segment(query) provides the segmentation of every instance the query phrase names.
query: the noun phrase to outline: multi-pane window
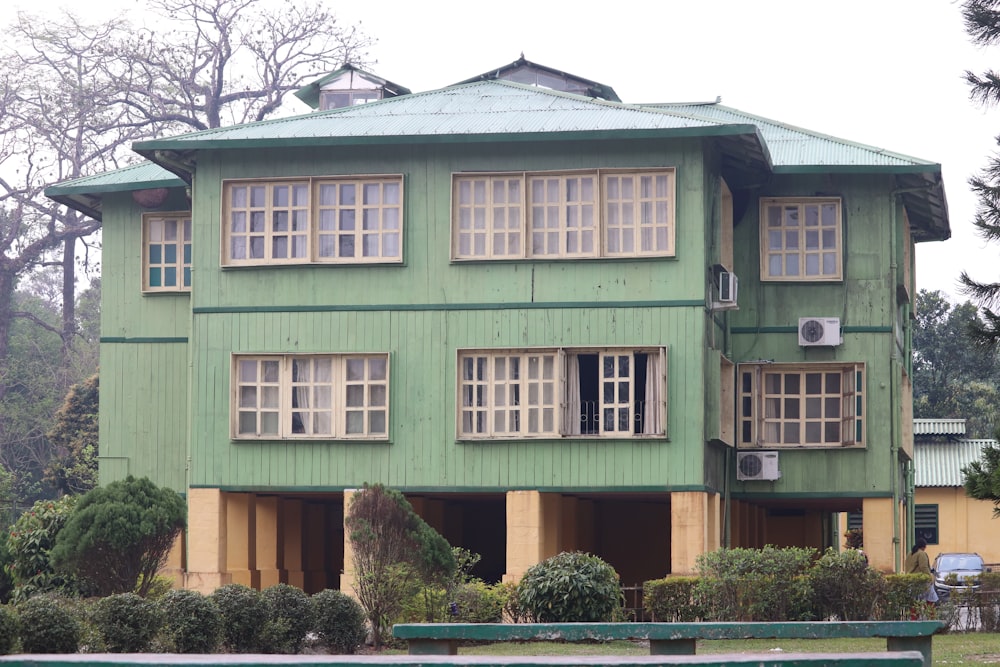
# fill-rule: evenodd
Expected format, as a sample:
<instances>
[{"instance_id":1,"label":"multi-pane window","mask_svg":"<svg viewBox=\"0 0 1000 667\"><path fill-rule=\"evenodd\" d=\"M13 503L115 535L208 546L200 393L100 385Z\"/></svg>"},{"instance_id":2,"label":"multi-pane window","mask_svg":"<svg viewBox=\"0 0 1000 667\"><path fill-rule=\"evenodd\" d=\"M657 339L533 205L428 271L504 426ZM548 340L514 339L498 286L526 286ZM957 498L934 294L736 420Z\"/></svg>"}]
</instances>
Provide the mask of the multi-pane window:
<instances>
[{"instance_id":1,"label":"multi-pane window","mask_svg":"<svg viewBox=\"0 0 1000 667\"><path fill-rule=\"evenodd\" d=\"M938 515L939 507L937 504L917 504L914 506L915 518L915 535L917 539L923 538L928 544L939 544L939 519Z\"/></svg>"},{"instance_id":2,"label":"multi-pane window","mask_svg":"<svg viewBox=\"0 0 1000 667\"><path fill-rule=\"evenodd\" d=\"M595 170L575 172L480 174L455 174L453 180L453 258L459 259L562 258L668 256L674 255L675 175L671 168L645 171Z\"/></svg>"},{"instance_id":3,"label":"multi-pane window","mask_svg":"<svg viewBox=\"0 0 1000 667\"><path fill-rule=\"evenodd\" d=\"M233 360L233 405L232 434L235 439L332 438L383 439L388 438L388 357L384 354L346 354L342 355L269 355L235 356Z\"/></svg>"},{"instance_id":4,"label":"multi-pane window","mask_svg":"<svg viewBox=\"0 0 1000 667\"><path fill-rule=\"evenodd\" d=\"M784 281L819 280L842 280L842 211L840 198L773 198L761 200L761 275L763 280Z\"/></svg>"},{"instance_id":5,"label":"multi-pane window","mask_svg":"<svg viewBox=\"0 0 1000 667\"><path fill-rule=\"evenodd\" d=\"M143 218L143 290L148 292L181 291L191 291L191 237L192 233L190 212L144 214Z\"/></svg>"},{"instance_id":6,"label":"multi-pane window","mask_svg":"<svg viewBox=\"0 0 1000 667\"><path fill-rule=\"evenodd\" d=\"M859 445L864 443L864 364L817 364L811 365L770 364L766 365L742 365L740 369L739 406L740 446L812 446L825 447Z\"/></svg>"},{"instance_id":7,"label":"multi-pane window","mask_svg":"<svg viewBox=\"0 0 1000 667\"><path fill-rule=\"evenodd\" d=\"M400 262L402 237L402 178L398 176L353 178L314 178L283 181L231 181L224 184L223 218L225 227L224 265L246 265L280 263L351 263Z\"/></svg>"},{"instance_id":8,"label":"multi-pane window","mask_svg":"<svg viewBox=\"0 0 1000 667\"><path fill-rule=\"evenodd\" d=\"M585 436L629 437L665 435L666 357L664 348L584 350L557 348L549 349L460 351L458 359L458 435L462 439Z\"/></svg>"}]
</instances>

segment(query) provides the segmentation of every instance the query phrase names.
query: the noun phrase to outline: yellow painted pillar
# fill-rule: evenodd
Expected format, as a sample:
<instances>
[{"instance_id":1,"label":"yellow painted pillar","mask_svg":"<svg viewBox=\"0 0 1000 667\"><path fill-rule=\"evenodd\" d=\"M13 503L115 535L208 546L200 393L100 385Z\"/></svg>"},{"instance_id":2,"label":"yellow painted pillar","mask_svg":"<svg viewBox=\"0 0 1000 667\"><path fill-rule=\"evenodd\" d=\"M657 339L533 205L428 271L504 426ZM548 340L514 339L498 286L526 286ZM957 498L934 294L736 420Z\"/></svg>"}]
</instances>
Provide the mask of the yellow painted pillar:
<instances>
[{"instance_id":1,"label":"yellow painted pillar","mask_svg":"<svg viewBox=\"0 0 1000 667\"><path fill-rule=\"evenodd\" d=\"M206 594L232 581L231 577L225 570L227 548L226 499L219 489L203 489L189 488L187 493L188 509L187 565L188 570L184 580L184 587Z\"/></svg>"},{"instance_id":2,"label":"yellow painted pillar","mask_svg":"<svg viewBox=\"0 0 1000 667\"><path fill-rule=\"evenodd\" d=\"M670 496L671 516L671 563L670 574L693 574L695 570L697 556L705 552L708 544L707 534L708 494L703 492L672 492Z\"/></svg>"},{"instance_id":3,"label":"yellow painted pillar","mask_svg":"<svg viewBox=\"0 0 1000 667\"><path fill-rule=\"evenodd\" d=\"M722 503L720 494L710 492L707 496L707 521L706 550L710 552L719 549L722 543L721 514Z\"/></svg>"},{"instance_id":4,"label":"yellow painted pillar","mask_svg":"<svg viewBox=\"0 0 1000 667\"><path fill-rule=\"evenodd\" d=\"M506 492L506 501L507 543L506 548L506 571L503 576L503 582L517 582L530 567L557 553L560 545L560 497L556 494L545 494L532 490Z\"/></svg>"},{"instance_id":5,"label":"yellow painted pillar","mask_svg":"<svg viewBox=\"0 0 1000 667\"><path fill-rule=\"evenodd\" d=\"M864 498L862 511L863 523L864 550L868 557L871 567L883 572L891 573L896 571L895 546L893 540L893 498Z\"/></svg>"},{"instance_id":6,"label":"yellow painted pillar","mask_svg":"<svg viewBox=\"0 0 1000 667\"><path fill-rule=\"evenodd\" d=\"M279 500L278 496L257 496L254 503L254 558L260 589L262 590L283 582L281 555L281 547L283 543L283 528L280 515Z\"/></svg>"},{"instance_id":7,"label":"yellow painted pillar","mask_svg":"<svg viewBox=\"0 0 1000 667\"><path fill-rule=\"evenodd\" d=\"M350 532L345 523L344 527L343 548L344 552L343 571L340 576L340 582L339 589L341 592L356 598L357 594L355 590L356 575L355 575L353 551L352 545L350 539ZM349 513L351 500L358 490L344 490L344 520Z\"/></svg>"},{"instance_id":8,"label":"yellow painted pillar","mask_svg":"<svg viewBox=\"0 0 1000 667\"><path fill-rule=\"evenodd\" d=\"M254 495L246 493L227 493L226 500L227 548L226 553L226 569L232 576L232 582L259 589L259 575L256 571L254 538L255 522L254 514L255 508Z\"/></svg>"},{"instance_id":9,"label":"yellow painted pillar","mask_svg":"<svg viewBox=\"0 0 1000 667\"><path fill-rule=\"evenodd\" d=\"M286 499L281 502L281 511L283 527L284 542L282 546L282 559L286 574L287 583L305 590L305 583L303 567L303 504L301 500L295 499Z\"/></svg>"},{"instance_id":10,"label":"yellow painted pillar","mask_svg":"<svg viewBox=\"0 0 1000 667\"><path fill-rule=\"evenodd\" d=\"M167 558L164 564L156 574L169 579L172 581L172 588L176 589L184 587L185 565L185 534L182 530L173 543L168 553Z\"/></svg>"}]
</instances>

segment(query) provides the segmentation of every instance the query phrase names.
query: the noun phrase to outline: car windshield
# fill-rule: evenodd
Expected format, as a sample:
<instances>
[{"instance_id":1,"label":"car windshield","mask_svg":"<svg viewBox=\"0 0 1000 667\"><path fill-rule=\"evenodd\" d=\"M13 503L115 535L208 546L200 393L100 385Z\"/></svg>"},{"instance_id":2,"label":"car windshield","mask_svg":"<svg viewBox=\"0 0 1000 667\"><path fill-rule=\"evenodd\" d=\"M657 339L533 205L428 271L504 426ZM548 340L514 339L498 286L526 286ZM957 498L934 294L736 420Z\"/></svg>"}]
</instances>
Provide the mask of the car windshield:
<instances>
[{"instance_id":1,"label":"car windshield","mask_svg":"<svg viewBox=\"0 0 1000 667\"><path fill-rule=\"evenodd\" d=\"M982 570L983 566L983 561L980 556L968 554L970 555L952 555L939 557L936 564L936 570L941 571L968 570Z\"/></svg>"}]
</instances>

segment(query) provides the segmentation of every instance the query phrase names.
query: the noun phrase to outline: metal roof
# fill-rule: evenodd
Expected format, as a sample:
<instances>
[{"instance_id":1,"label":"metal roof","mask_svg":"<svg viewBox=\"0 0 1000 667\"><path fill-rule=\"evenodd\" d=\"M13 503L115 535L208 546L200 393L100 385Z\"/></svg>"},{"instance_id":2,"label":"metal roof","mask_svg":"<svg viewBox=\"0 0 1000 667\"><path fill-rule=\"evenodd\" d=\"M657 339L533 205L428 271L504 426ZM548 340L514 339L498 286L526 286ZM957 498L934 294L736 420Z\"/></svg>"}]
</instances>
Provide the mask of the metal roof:
<instances>
[{"instance_id":1,"label":"metal roof","mask_svg":"<svg viewBox=\"0 0 1000 667\"><path fill-rule=\"evenodd\" d=\"M50 186L43 191L46 196L58 202L98 220L102 219L102 196L109 193L133 191L152 188L169 187L183 187L187 184L173 173L152 162L145 161L136 165L81 178Z\"/></svg>"},{"instance_id":2,"label":"metal roof","mask_svg":"<svg viewBox=\"0 0 1000 667\"><path fill-rule=\"evenodd\" d=\"M321 90L325 84L336 79L347 72L356 72L363 77L385 89L389 93L388 97L411 94L409 89L347 63L340 68L323 76L318 79L294 92L295 96L314 109L318 108Z\"/></svg>"},{"instance_id":3,"label":"metal roof","mask_svg":"<svg viewBox=\"0 0 1000 667\"><path fill-rule=\"evenodd\" d=\"M934 436L965 435L966 431L966 419L913 419L913 432L915 436Z\"/></svg>"},{"instance_id":4,"label":"metal roof","mask_svg":"<svg viewBox=\"0 0 1000 667\"><path fill-rule=\"evenodd\" d=\"M611 86L526 60L522 52L518 59L513 62L460 82L456 85L482 80L491 80L500 79L516 81L518 76L533 72L551 76L565 86L562 90L576 88L588 96L618 102L622 102Z\"/></svg>"},{"instance_id":5,"label":"metal roof","mask_svg":"<svg viewBox=\"0 0 1000 667\"><path fill-rule=\"evenodd\" d=\"M914 479L916 487L963 487L962 468L981 458L983 449L989 446L997 446L997 441L989 439L960 439L945 441L941 440L921 442L917 441L914 446Z\"/></svg>"}]
</instances>

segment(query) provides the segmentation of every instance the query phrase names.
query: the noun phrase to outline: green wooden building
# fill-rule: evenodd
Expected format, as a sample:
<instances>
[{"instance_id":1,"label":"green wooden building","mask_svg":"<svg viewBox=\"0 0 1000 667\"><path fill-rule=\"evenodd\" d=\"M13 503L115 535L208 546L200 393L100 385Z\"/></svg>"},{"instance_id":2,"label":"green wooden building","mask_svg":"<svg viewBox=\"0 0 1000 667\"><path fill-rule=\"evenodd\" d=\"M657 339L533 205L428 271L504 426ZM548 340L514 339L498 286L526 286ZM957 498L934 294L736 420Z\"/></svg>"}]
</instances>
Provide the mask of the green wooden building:
<instances>
[{"instance_id":1,"label":"green wooden building","mask_svg":"<svg viewBox=\"0 0 1000 667\"><path fill-rule=\"evenodd\" d=\"M352 490L377 481L398 489L450 542L483 554L478 573L488 580L516 580L531 565L562 550L589 550L613 564L626 584L693 570L697 555L720 546L836 545L837 513L863 510L867 554L878 568L896 569L906 546L912 485L910 341L915 242L947 239L950 231L939 165L803 130L715 104L621 104L611 87L521 60L485 76L436 91L417 93L348 67L299 92L316 110L297 116L138 142L134 147L146 163L49 187L49 197L103 221L100 474L102 482L142 474L187 495L190 526L170 565L186 586L207 591L232 580L264 588L281 580L311 591L351 584L351 560L342 520Z\"/></svg>"}]
</instances>

